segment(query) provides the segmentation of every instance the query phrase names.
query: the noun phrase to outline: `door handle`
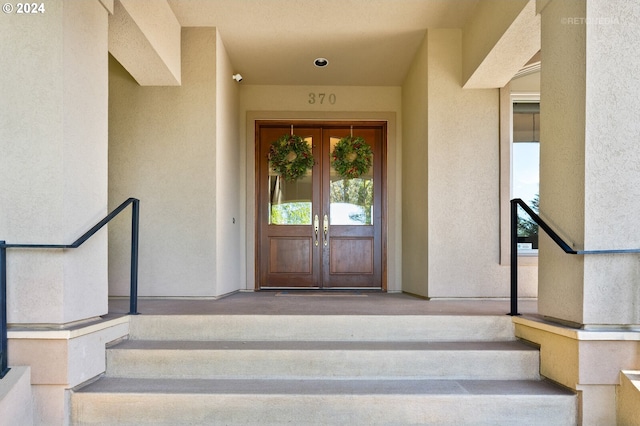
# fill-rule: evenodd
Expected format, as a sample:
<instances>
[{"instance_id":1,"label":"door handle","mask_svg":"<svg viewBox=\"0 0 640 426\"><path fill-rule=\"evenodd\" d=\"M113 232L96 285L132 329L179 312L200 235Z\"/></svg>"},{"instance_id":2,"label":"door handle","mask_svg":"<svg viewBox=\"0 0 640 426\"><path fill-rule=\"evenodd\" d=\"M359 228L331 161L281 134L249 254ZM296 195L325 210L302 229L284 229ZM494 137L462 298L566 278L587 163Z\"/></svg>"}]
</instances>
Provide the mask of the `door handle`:
<instances>
[{"instance_id":1,"label":"door handle","mask_svg":"<svg viewBox=\"0 0 640 426\"><path fill-rule=\"evenodd\" d=\"M318 240L319 226L319 219L317 214L316 214L314 219L314 223L315 241L315 246L318 246L319 244Z\"/></svg>"},{"instance_id":2,"label":"door handle","mask_svg":"<svg viewBox=\"0 0 640 426\"><path fill-rule=\"evenodd\" d=\"M327 246L328 244L328 236L329 224L328 215L325 214L324 217L324 228L323 226L324 234L324 245Z\"/></svg>"}]
</instances>

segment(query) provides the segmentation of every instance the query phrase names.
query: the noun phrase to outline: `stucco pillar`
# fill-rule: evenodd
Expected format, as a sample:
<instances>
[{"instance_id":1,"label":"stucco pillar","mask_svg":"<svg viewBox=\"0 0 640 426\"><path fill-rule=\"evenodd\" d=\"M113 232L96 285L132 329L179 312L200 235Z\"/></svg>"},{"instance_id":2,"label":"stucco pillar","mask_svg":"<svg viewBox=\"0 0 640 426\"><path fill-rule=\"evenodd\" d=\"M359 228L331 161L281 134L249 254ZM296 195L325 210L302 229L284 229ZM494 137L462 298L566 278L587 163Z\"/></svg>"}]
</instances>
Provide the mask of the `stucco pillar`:
<instances>
[{"instance_id":1,"label":"stucco pillar","mask_svg":"<svg viewBox=\"0 0 640 426\"><path fill-rule=\"evenodd\" d=\"M0 81L0 239L12 243L70 244L107 213L108 45L108 12L100 1L89 1L45 1L39 13L21 14L7 7L0 16L0 54L2 61ZM8 250L8 323L65 324L107 313L107 236L106 228L76 250L46 250L12 249Z\"/></svg>"},{"instance_id":2,"label":"stucco pillar","mask_svg":"<svg viewBox=\"0 0 640 426\"><path fill-rule=\"evenodd\" d=\"M541 131L540 211L545 219L577 250L640 248L639 214L640 208L640 150L637 145L640 134L640 63L638 48L640 44L640 4L635 0L553 0L537 2L542 18ZM587 327L640 325L640 255L597 255L573 256L565 254L547 238L542 239L540 249L539 274L539 312L545 316Z\"/></svg>"}]
</instances>

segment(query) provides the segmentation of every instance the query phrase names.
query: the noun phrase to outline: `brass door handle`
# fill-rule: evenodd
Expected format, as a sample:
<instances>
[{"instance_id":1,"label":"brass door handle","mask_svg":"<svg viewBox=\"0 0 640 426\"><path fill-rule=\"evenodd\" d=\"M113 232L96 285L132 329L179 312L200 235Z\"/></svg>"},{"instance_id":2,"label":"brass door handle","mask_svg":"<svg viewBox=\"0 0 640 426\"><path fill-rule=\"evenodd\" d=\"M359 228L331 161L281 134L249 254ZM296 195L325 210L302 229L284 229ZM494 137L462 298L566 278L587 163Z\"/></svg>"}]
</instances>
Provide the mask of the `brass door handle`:
<instances>
[{"instance_id":1,"label":"brass door handle","mask_svg":"<svg viewBox=\"0 0 640 426\"><path fill-rule=\"evenodd\" d=\"M318 246L319 244L318 240L319 224L319 219L317 214L316 214L314 219L314 223L315 241L315 246Z\"/></svg>"},{"instance_id":2,"label":"brass door handle","mask_svg":"<svg viewBox=\"0 0 640 426\"><path fill-rule=\"evenodd\" d=\"M324 245L327 246L328 244L328 236L329 222L328 217L325 213L324 218L324 228L323 226L324 234Z\"/></svg>"}]
</instances>

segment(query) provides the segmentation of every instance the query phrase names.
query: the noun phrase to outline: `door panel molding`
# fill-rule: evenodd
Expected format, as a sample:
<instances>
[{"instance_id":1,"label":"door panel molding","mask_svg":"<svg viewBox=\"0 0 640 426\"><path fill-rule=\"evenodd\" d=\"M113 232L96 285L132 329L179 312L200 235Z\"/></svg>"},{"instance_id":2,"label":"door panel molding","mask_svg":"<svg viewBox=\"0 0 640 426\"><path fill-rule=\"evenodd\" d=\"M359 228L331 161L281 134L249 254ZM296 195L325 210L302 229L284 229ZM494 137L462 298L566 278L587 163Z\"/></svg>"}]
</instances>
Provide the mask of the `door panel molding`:
<instances>
[{"instance_id":1,"label":"door panel molding","mask_svg":"<svg viewBox=\"0 0 640 426\"><path fill-rule=\"evenodd\" d=\"M370 275L374 274L374 243L372 238L355 238L333 237L330 243L330 255L329 266L331 274L365 274ZM344 260L349 257L351 261L347 263Z\"/></svg>"},{"instance_id":2,"label":"door panel molding","mask_svg":"<svg viewBox=\"0 0 640 426\"><path fill-rule=\"evenodd\" d=\"M285 237L269 238L269 273L299 273L310 274L312 271L312 239L301 237L297 238Z\"/></svg>"}]
</instances>

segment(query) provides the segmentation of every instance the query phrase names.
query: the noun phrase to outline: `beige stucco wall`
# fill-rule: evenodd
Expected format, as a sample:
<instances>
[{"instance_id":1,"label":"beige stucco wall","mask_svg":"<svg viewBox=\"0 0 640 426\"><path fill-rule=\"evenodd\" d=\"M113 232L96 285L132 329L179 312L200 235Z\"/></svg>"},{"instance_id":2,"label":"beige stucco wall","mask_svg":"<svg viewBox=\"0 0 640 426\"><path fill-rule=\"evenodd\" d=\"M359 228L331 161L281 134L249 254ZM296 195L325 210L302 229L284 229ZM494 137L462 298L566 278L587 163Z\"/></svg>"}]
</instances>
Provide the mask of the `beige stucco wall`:
<instances>
[{"instance_id":1,"label":"beige stucco wall","mask_svg":"<svg viewBox=\"0 0 640 426\"><path fill-rule=\"evenodd\" d=\"M588 3L587 16L594 19L587 27L586 82L586 102L585 203L586 207L584 244L586 249L640 248L637 212L640 208L640 151L637 143L640 132L640 100L638 96L640 80L628 76L636 76L640 70L637 56L628 52L640 46L640 3L628 0L615 0L607 2L597 1ZM585 276L590 278L585 284L585 323L640 324L640 279L639 256L619 256L609 259L605 257L588 257L585 262Z\"/></svg>"},{"instance_id":2,"label":"beige stucco wall","mask_svg":"<svg viewBox=\"0 0 640 426\"><path fill-rule=\"evenodd\" d=\"M239 85L232 78L233 68L219 33L216 33L216 75L216 175L215 188L216 210L216 262L218 266L216 272L216 296L240 289L241 285L240 279L242 268L240 262L242 257L241 252L243 245L241 240L244 221L241 210L241 201L244 189L241 182L240 159L240 128L238 112L239 98Z\"/></svg>"},{"instance_id":3,"label":"beige stucco wall","mask_svg":"<svg viewBox=\"0 0 640 426\"><path fill-rule=\"evenodd\" d=\"M263 86L247 84L243 81L240 93L240 101L241 139L243 147L241 168L245 174L246 204L242 207L246 214L244 260L246 266L243 279L245 289L255 289L255 121L264 119L323 120L364 120L387 121L387 140L388 144L387 157L387 183L388 187L387 234L387 278L389 291L401 291L402 280L400 264L401 260L401 188L400 169L401 131L400 127L401 87L328 86ZM324 102L310 103L310 94L316 94L316 100L320 92L326 94ZM328 102L330 93L335 95L335 103Z\"/></svg>"},{"instance_id":4,"label":"beige stucco wall","mask_svg":"<svg viewBox=\"0 0 640 426\"><path fill-rule=\"evenodd\" d=\"M521 77L515 78L509 84L511 93L519 95L540 95L540 71L525 75Z\"/></svg>"},{"instance_id":5,"label":"beige stucco wall","mask_svg":"<svg viewBox=\"0 0 640 426\"><path fill-rule=\"evenodd\" d=\"M429 246L428 221L428 198L429 192L428 169L428 68L427 35L418 51L402 87L403 128L403 141L402 172L403 176L402 197L406 205L402 211L403 223L402 235L403 253L402 261L403 291L427 297L429 293L428 285L429 271L427 259Z\"/></svg>"},{"instance_id":6,"label":"beige stucco wall","mask_svg":"<svg viewBox=\"0 0 640 426\"><path fill-rule=\"evenodd\" d=\"M585 73L584 52L585 26L563 25L555 20L562 16L584 16L584 2L569 1L563 2L551 1L545 8L542 17L542 57L544 68L541 72L541 134L540 161L540 209L544 217L569 243L577 246L583 242L584 218L584 148L585 126L584 107ZM582 306L583 256L563 256L561 251L548 238L540 236L540 263L539 309L546 315L581 323L583 315ZM562 275L562 286L552 285Z\"/></svg>"},{"instance_id":7,"label":"beige stucco wall","mask_svg":"<svg viewBox=\"0 0 640 426\"><path fill-rule=\"evenodd\" d=\"M640 132L640 123L637 119L640 102L637 96L637 81L628 77L637 74L637 57L628 53L640 43L640 30L631 23L640 19L640 5L635 2L621 0L613 2L550 1L542 11L541 130L541 168L540 209L551 224L577 250L640 248L640 235L635 232L640 195L640 152L634 142ZM540 245L540 312L547 316L581 324L640 324L640 292L637 285L640 274L637 255L566 256L549 239L543 238Z\"/></svg>"},{"instance_id":8,"label":"beige stucco wall","mask_svg":"<svg viewBox=\"0 0 640 426\"><path fill-rule=\"evenodd\" d=\"M429 246L428 257L430 297L507 297L509 293L509 267L500 265L499 130L499 91L495 89L461 89L461 49L462 35L460 30L431 30L427 33L428 123L428 226ZM535 267L522 267L520 271L520 296L535 296ZM417 157L411 154L407 159Z\"/></svg>"},{"instance_id":9,"label":"beige stucco wall","mask_svg":"<svg viewBox=\"0 0 640 426\"><path fill-rule=\"evenodd\" d=\"M99 1L78 2L46 2L46 13L22 18L14 14L1 14L0 19L0 39L8 42L0 44L0 54L4 58L0 105L0 169L3 177L0 181L0 235L10 243L38 243L69 244L101 219L107 213L107 36L108 14ZM107 310L107 233L104 229L78 249L65 251L41 250L10 250L8 256L9 306L8 317L9 323L64 323L104 314Z\"/></svg>"},{"instance_id":10,"label":"beige stucco wall","mask_svg":"<svg viewBox=\"0 0 640 426\"><path fill-rule=\"evenodd\" d=\"M498 231L499 204L497 187L499 158L498 135L498 90L462 90L461 85L461 30L436 30L428 32L429 90L428 109L429 125L429 245L430 295L434 297L506 295L506 280L498 275L502 271L497 262L499 255L497 241Z\"/></svg>"},{"instance_id":11,"label":"beige stucco wall","mask_svg":"<svg viewBox=\"0 0 640 426\"><path fill-rule=\"evenodd\" d=\"M229 72L229 63L222 50L218 51L219 39L215 28L185 28L182 32L182 87L140 87L114 59L110 64L109 171L109 201L114 206L131 195L141 200L141 216L139 290L140 296L216 296L239 284L233 280L233 271L239 269L233 248L237 244L238 230L230 230L233 215L237 212L240 193L234 191L239 174L237 170L236 125L227 110L234 110L235 89L223 80L218 83L218 61L223 72ZM128 229L129 223L125 219L110 229L110 293L116 295L128 295L129 239L116 234L116 227ZM216 247L229 251L221 258L231 263L220 265ZM216 278L229 278L219 290L216 286Z\"/></svg>"}]
</instances>

